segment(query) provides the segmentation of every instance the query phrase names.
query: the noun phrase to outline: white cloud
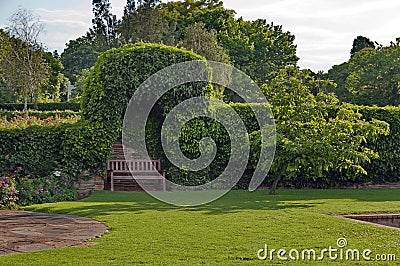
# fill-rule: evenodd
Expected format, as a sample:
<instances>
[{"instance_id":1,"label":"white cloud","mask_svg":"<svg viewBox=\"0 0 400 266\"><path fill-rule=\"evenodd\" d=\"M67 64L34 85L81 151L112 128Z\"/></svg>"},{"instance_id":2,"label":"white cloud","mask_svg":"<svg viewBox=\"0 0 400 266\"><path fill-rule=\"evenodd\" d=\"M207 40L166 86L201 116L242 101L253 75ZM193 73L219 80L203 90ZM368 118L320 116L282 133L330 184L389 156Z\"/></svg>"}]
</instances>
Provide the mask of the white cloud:
<instances>
[{"instance_id":1,"label":"white cloud","mask_svg":"<svg viewBox=\"0 0 400 266\"><path fill-rule=\"evenodd\" d=\"M361 35L365 36L384 45L388 44L400 35L398 27L400 20L398 13L400 9L400 1L394 0L355 0L351 1L345 0L271 0L267 1L249 0L244 1L224 0L226 7L237 11L237 15L252 20L260 18L282 25L284 30L289 31L296 36L296 43L298 47L298 54L301 59L299 63L301 67L317 70L327 70L334 64L338 64L348 60L352 42L356 36Z\"/></svg>"},{"instance_id":2,"label":"white cloud","mask_svg":"<svg viewBox=\"0 0 400 266\"><path fill-rule=\"evenodd\" d=\"M64 49L64 45L70 40L75 39L85 34L91 25L91 15L90 4L89 8L71 9L53 9L39 8L35 9L35 13L36 13L40 16L40 20L46 24L45 31L42 37L42 41L45 43L49 50L56 50L61 51Z\"/></svg>"}]
</instances>

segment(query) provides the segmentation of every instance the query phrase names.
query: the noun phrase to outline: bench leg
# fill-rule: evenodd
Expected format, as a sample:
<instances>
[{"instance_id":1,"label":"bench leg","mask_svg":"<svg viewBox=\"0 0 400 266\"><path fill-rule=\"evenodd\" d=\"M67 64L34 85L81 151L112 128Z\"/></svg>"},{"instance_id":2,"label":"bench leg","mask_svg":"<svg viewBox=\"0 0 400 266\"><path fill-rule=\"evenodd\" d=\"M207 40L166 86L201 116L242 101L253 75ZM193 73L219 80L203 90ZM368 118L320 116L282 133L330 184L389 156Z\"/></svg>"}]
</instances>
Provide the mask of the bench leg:
<instances>
[{"instance_id":1,"label":"bench leg","mask_svg":"<svg viewBox=\"0 0 400 266\"><path fill-rule=\"evenodd\" d=\"M163 173L162 185L163 187L163 192L166 192L166 186L165 173Z\"/></svg>"},{"instance_id":2,"label":"bench leg","mask_svg":"<svg viewBox=\"0 0 400 266\"><path fill-rule=\"evenodd\" d=\"M111 171L110 185L110 190L113 191L114 191L114 177L112 172Z\"/></svg>"}]
</instances>

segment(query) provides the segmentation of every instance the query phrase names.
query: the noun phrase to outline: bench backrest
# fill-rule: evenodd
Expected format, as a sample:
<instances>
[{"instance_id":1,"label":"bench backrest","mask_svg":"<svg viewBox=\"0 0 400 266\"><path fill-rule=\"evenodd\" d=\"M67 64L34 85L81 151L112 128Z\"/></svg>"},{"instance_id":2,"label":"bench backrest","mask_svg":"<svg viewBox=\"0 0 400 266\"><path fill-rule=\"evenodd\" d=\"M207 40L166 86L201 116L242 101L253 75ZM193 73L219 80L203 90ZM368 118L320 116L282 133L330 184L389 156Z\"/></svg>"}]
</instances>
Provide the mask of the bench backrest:
<instances>
[{"instance_id":1,"label":"bench backrest","mask_svg":"<svg viewBox=\"0 0 400 266\"><path fill-rule=\"evenodd\" d=\"M112 171L131 172L129 171L136 172L150 172L161 171L161 165L160 160L109 160L107 163L107 170Z\"/></svg>"}]
</instances>

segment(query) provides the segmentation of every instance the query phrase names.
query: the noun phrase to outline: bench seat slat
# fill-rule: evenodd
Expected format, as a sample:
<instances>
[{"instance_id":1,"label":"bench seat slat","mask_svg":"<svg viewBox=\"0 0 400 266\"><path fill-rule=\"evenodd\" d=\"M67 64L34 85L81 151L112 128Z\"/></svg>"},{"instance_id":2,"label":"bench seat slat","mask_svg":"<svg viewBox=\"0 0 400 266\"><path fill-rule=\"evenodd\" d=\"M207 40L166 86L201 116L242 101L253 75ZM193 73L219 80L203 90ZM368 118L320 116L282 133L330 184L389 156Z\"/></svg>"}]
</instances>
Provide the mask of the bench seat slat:
<instances>
[{"instance_id":1,"label":"bench seat slat","mask_svg":"<svg viewBox=\"0 0 400 266\"><path fill-rule=\"evenodd\" d=\"M161 170L161 165L160 160L146 160L142 159L134 160L123 160L116 159L107 161L107 170L111 172L111 191L114 191L114 179L123 180L127 180L131 179L133 180L137 179L142 180L162 180L163 191L166 191L165 176L165 171Z\"/></svg>"}]
</instances>

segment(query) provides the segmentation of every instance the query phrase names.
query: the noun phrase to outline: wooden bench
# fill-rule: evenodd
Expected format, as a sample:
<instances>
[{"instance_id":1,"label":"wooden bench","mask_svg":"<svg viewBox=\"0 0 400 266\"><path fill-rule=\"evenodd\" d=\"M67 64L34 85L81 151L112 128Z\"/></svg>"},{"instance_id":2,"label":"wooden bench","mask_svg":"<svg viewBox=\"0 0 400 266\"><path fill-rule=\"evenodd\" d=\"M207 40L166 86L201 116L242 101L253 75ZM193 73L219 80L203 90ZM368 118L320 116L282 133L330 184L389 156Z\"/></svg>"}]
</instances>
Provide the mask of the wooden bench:
<instances>
[{"instance_id":1,"label":"wooden bench","mask_svg":"<svg viewBox=\"0 0 400 266\"><path fill-rule=\"evenodd\" d=\"M111 191L114 191L114 186L115 180L133 180L131 181L140 180L151 180L155 181L159 180L162 186L162 191L166 192L165 171L161 170L161 165L160 160L150 160L138 159L132 160L116 159L112 159L107 162L107 169L110 173L110 179L111 177L110 186Z\"/></svg>"}]
</instances>

